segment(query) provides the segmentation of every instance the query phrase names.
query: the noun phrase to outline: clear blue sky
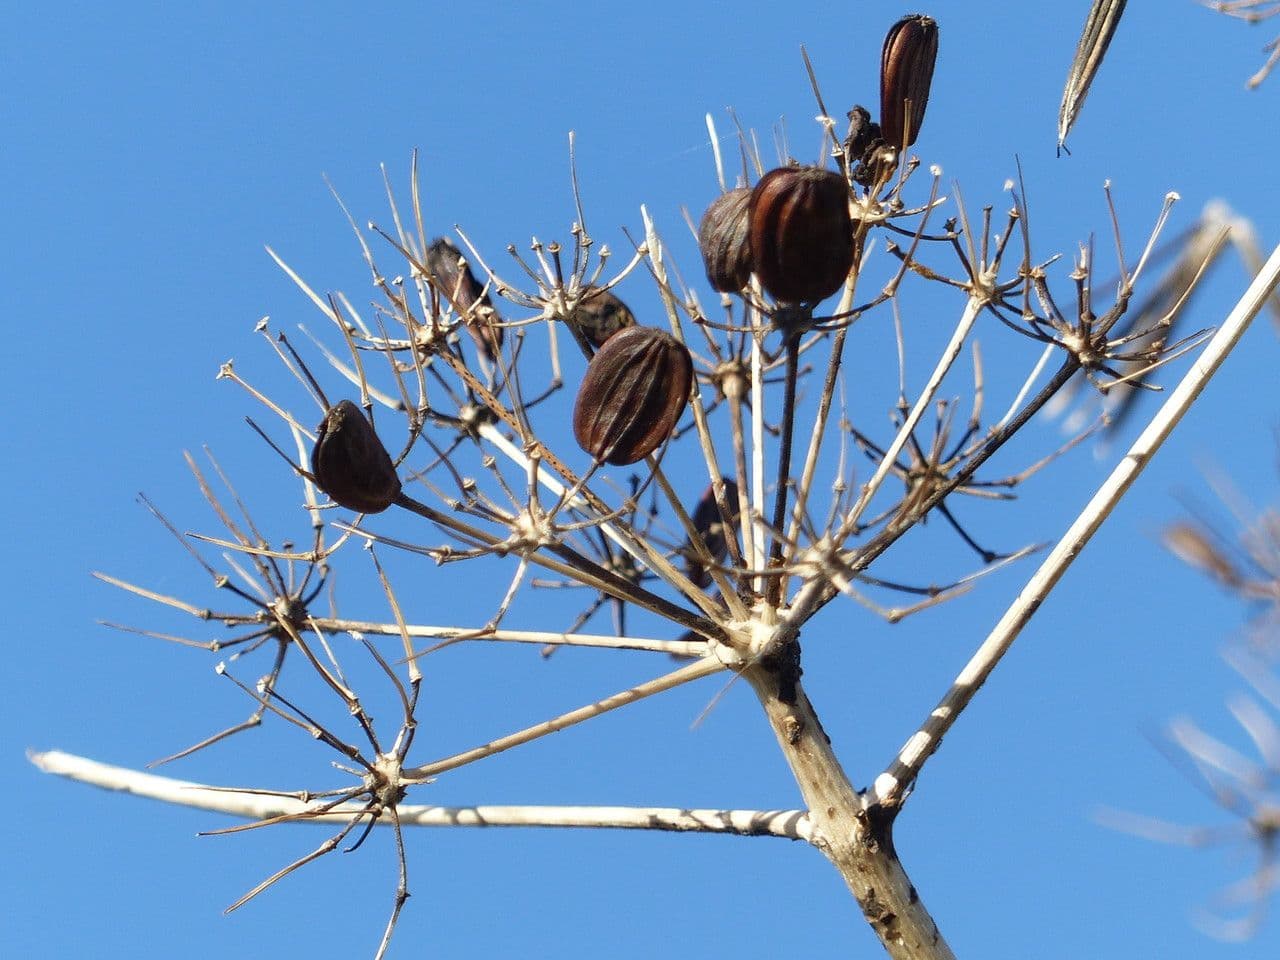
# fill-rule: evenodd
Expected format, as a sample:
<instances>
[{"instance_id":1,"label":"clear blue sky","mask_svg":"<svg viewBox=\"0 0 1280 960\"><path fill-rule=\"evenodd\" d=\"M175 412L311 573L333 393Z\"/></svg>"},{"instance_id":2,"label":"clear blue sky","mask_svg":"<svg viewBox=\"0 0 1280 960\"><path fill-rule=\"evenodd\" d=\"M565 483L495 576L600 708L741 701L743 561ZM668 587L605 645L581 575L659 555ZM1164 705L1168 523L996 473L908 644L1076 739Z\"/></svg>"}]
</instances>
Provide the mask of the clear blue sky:
<instances>
[{"instance_id":1,"label":"clear blue sky","mask_svg":"<svg viewBox=\"0 0 1280 960\"><path fill-rule=\"evenodd\" d=\"M799 45L805 42L833 110L875 101L879 44L889 23L918 5L655 1L648 4L290 4L73 4L8 10L0 36L4 129L0 176L7 347L1 359L8 425L0 440L6 524L3 768L11 813L1 856L0 953L13 957L370 956L395 885L389 832L306 869L228 919L221 908L325 836L317 827L288 827L228 838L196 838L225 819L101 792L36 774L22 751L55 748L138 767L241 717L245 699L213 674L213 656L101 628L98 618L199 634L199 629L89 578L95 568L209 604L218 600L201 572L133 499L143 490L185 529L212 529L180 454L208 442L278 534L293 528L296 490L242 422L253 403L213 375L229 356L267 385L278 370L251 328L266 313L285 329L316 314L263 252L268 243L319 286L367 299L367 271L321 176L328 175L360 220L385 217L379 163L403 186L411 149L420 148L432 233L460 222L483 248L568 235L567 131L575 129L588 220L619 251L645 202L697 278L679 207L699 213L716 191L703 115L730 106L764 135L783 116L798 153L817 143ZM1191 824L1227 822L1147 741L1170 716L1189 715L1247 749L1223 707L1237 684L1216 653L1241 624L1241 610L1158 546L1161 525L1181 516L1180 491L1206 497L1203 468L1227 471L1259 505L1276 499L1277 336L1264 319L1034 622L931 764L897 830L904 864L960 956L1065 958L1274 956L1280 944L1276 922L1242 951L1196 933L1192 912L1252 865L1247 858L1156 845L1098 827L1093 812L1105 804ZM1181 193L1177 227L1217 196L1256 221L1265 246L1280 238L1275 166L1280 76L1255 93L1243 89L1269 36L1185 2L1133 0L1063 159L1053 157L1057 103L1087 2L1027 7L984 1L927 8L941 23L941 51L920 152L977 205L1009 205L1001 186L1021 156L1043 248L1071 252L1092 230L1111 251L1101 183L1111 178L1132 244L1140 239L1168 189ZM412 891L391 956L872 957L880 953L838 877L814 850L776 840L591 832L421 831L408 834ZM791 808L799 797L748 691L735 688L700 727L689 728L719 685L713 680L444 778L414 799L445 804L528 802ZM866 784L923 716L1033 568L1029 564L992 578L971 596L892 629L851 605L805 634L809 689L856 782ZM545 663L524 648L450 653L434 661L424 694L423 758L478 742L660 673L654 660L570 652ZM278 724L170 768L174 776L229 785L324 787L340 778L323 753ZM1057 538L1115 458L1082 449L1025 489L1016 513L982 528L1015 543ZM428 564L401 568L422 620L482 620L492 607L491 582L449 587ZM1234 260L1210 281L1195 323L1215 324L1246 281ZM637 279L622 290L638 312L658 309L654 292ZM955 315L918 318L945 331ZM1057 424L1035 426L1051 445Z\"/></svg>"}]
</instances>

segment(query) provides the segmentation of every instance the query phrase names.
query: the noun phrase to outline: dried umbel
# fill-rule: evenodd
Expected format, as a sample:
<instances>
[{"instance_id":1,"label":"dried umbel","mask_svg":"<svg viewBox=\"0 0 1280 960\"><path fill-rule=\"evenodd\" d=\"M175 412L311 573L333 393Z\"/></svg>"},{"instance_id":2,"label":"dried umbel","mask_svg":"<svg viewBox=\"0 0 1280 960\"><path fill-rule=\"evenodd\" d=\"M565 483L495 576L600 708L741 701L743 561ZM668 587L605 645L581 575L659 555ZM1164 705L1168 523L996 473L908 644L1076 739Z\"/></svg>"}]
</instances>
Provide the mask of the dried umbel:
<instances>
[{"instance_id":1,"label":"dried umbel","mask_svg":"<svg viewBox=\"0 0 1280 960\"><path fill-rule=\"evenodd\" d=\"M355 403L344 399L329 409L318 429L317 440L311 456L312 473L317 484L333 501L346 508L363 513L376 513L386 510L400 493L401 485L393 461L379 440L371 423Z\"/></svg>"},{"instance_id":2,"label":"dried umbel","mask_svg":"<svg viewBox=\"0 0 1280 960\"><path fill-rule=\"evenodd\" d=\"M764 288L778 301L790 303L813 303L832 295L844 282L854 260L853 230L849 210L849 189L841 175L811 165L776 168L763 176L752 191L748 209L749 243L754 270Z\"/></svg>"},{"instance_id":3,"label":"dried umbel","mask_svg":"<svg viewBox=\"0 0 1280 960\"><path fill-rule=\"evenodd\" d=\"M729 512L730 526L727 530L712 487L708 486L691 515L691 522L702 538L708 553L713 561L723 561L728 549L728 538L737 536L733 528L740 521L738 484L725 478L723 496ZM710 572L690 546L686 548L686 572L689 579L701 588L706 589L711 583Z\"/></svg>"},{"instance_id":4,"label":"dried umbel","mask_svg":"<svg viewBox=\"0 0 1280 960\"><path fill-rule=\"evenodd\" d=\"M634 314L621 299L608 290L591 286L586 288L576 306L570 320L594 347L600 348L613 334L624 328L637 325Z\"/></svg>"},{"instance_id":5,"label":"dried umbel","mask_svg":"<svg viewBox=\"0 0 1280 960\"><path fill-rule=\"evenodd\" d=\"M574 435L582 449L599 461L615 465L635 463L654 451L670 436L687 403L693 379L692 361L687 348L668 333L651 327L633 326L614 334L591 359L577 395L573 418Z\"/></svg>"},{"instance_id":6,"label":"dried umbel","mask_svg":"<svg viewBox=\"0 0 1280 960\"><path fill-rule=\"evenodd\" d=\"M720 292L733 293L741 290L749 280L752 269L748 232L748 208L752 190L744 187L735 189L721 195L708 207L701 220L698 233L699 244L707 277L713 289Z\"/></svg>"},{"instance_id":7,"label":"dried umbel","mask_svg":"<svg viewBox=\"0 0 1280 960\"><path fill-rule=\"evenodd\" d=\"M427 250L426 264L436 287L456 312L464 318L464 323L476 346L484 351L490 361L495 361L500 354L503 340L503 328L498 325L501 321L487 293L483 293L483 287L474 276L458 248L448 238L441 237L432 241Z\"/></svg>"},{"instance_id":8,"label":"dried umbel","mask_svg":"<svg viewBox=\"0 0 1280 960\"><path fill-rule=\"evenodd\" d=\"M938 47L938 26L932 18L918 13L901 18L889 31L882 50L881 73L881 109L879 121L883 137L887 144L897 150L915 144L925 114Z\"/></svg>"}]
</instances>

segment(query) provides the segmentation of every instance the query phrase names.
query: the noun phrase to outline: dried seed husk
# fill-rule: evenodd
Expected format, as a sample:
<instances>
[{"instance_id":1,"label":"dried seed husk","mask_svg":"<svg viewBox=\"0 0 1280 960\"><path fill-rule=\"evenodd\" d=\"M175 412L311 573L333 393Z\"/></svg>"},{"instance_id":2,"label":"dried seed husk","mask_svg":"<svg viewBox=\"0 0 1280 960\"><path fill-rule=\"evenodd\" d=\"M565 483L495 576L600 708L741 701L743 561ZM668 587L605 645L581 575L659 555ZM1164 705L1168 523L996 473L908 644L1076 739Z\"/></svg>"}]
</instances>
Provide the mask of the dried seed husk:
<instances>
[{"instance_id":1,"label":"dried seed husk","mask_svg":"<svg viewBox=\"0 0 1280 960\"><path fill-rule=\"evenodd\" d=\"M752 190L743 186L724 193L707 208L700 222L698 237L707 277L713 289L726 293L738 292L748 283L752 269L748 232L748 208Z\"/></svg>"},{"instance_id":2,"label":"dried seed husk","mask_svg":"<svg viewBox=\"0 0 1280 960\"><path fill-rule=\"evenodd\" d=\"M636 325L635 316L623 301L608 290L589 285L584 291L575 308L570 320L595 347L599 348L614 334L624 328Z\"/></svg>"},{"instance_id":3,"label":"dried seed husk","mask_svg":"<svg viewBox=\"0 0 1280 960\"><path fill-rule=\"evenodd\" d=\"M1087 94L1105 55L1126 4L1126 0L1093 0L1066 82L1058 119L1058 149L1064 148L1066 139L1082 108Z\"/></svg>"},{"instance_id":4,"label":"dried seed husk","mask_svg":"<svg viewBox=\"0 0 1280 960\"><path fill-rule=\"evenodd\" d=\"M737 536L735 528L740 518L738 489L735 481L724 479L724 499L730 514L729 525L727 530L715 497L713 487L709 486L701 497L690 518L694 527L699 533L712 560L722 561L728 552L728 538ZM703 564L691 547L686 547L686 573L690 580L705 590L711 583L710 572Z\"/></svg>"},{"instance_id":5,"label":"dried seed husk","mask_svg":"<svg viewBox=\"0 0 1280 960\"><path fill-rule=\"evenodd\" d=\"M901 19L890 28L882 49L881 74L881 111L879 121L884 141L898 151L915 143L924 118L938 49L938 27L933 18L920 14L912 14Z\"/></svg>"},{"instance_id":6,"label":"dried seed husk","mask_svg":"<svg viewBox=\"0 0 1280 960\"><path fill-rule=\"evenodd\" d=\"M329 409L319 427L311 458L312 472L316 483L333 501L346 508L363 513L376 513L386 510L400 493L401 484L390 456L378 438L373 426L356 404L344 399Z\"/></svg>"},{"instance_id":7,"label":"dried seed husk","mask_svg":"<svg viewBox=\"0 0 1280 960\"><path fill-rule=\"evenodd\" d=\"M849 188L841 175L817 167L794 166L774 169L765 174L752 191L748 209L749 243L753 268L763 287L778 301L789 303L813 303L828 297L843 285L854 260L853 230L849 210Z\"/></svg>"},{"instance_id":8,"label":"dried seed husk","mask_svg":"<svg viewBox=\"0 0 1280 960\"><path fill-rule=\"evenodd\" d=\"M608 339L591 360L578 391L573 417L574 434L582 449L599 461L615 465L633 464L654 451L670 436L687 403L693 379L692 361L688 349L668 333L651 327L635 326L623 329Z\"/></svg>"},{"instance_id":9,"label":"dried seed husk","mask_svg":"<svg viewBox=\"0 0 1280 960\"><path fill-rule=\"evenodd\" d=\"M440 237L432 241L427 250L426 265L436 288L462 320L468 332L477 347L483 351L491 362L495 362L500 354L503 341L503 329L500 325L501 320L482 284L476 279L460 251L448 238Z\"/></svg>"}]
</instances>

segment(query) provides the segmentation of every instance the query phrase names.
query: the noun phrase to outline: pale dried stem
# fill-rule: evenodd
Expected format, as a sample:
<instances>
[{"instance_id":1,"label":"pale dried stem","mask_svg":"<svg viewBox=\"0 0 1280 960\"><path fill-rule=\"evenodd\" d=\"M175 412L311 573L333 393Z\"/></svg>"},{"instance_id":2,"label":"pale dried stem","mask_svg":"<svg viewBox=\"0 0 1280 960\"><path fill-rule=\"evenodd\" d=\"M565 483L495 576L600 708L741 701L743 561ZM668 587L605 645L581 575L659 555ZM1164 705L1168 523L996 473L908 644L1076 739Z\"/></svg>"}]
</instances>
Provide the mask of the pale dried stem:
<instances>
[{"instance_id":1,"label":"pale dried stem","mask_svg":"<svg viewBox=\"0 0 1280 960\"><path fill-rule=\"evenodd\" d=\"M916 733L907 742L889 768L878 777L870 793L872 801L893 808L901 805L928 758L937 750L940 742L1036 611L1213 376L1280 281L1280 247L1278 247L1194 364L1052 551Z\"/></svg>"},{"instance_id":2,"label":"pale dried stem","mask_svg":"<svg viewBox=\"0 0 1280 960\"><path fill-rule=\"evenodd\" d=\"M892 838L892 816L884 816L884 810L869 808L846 776L805 693L797 684L794 703L785 703L777 697L777 677L757 666L744 673L753 686L807 805L813 834L810 842L825 854L841 875L888 954L895 960L954 960L954 954L946 944L897 857Z\"/></svg>"},{"instance_id":3,"label":"pale dried stem","mask_svg":"<svg viewBox=\"0 0 1280 960\"><path fill-rule=\"evenodd\" d=\"M679 832L718 833L810 841L812 833L808 816L800 810L727 810L652 807L491 805L458 807L402 804L397 807L401 827L532 827L642 829ZM59 751L29 752L29 761L43 772L101 788L177 805L254 820L306 817L306 823L341 824L367 808L365 803L345 803L317 816L306 816L313 804L292 796L223 789L106 764ZM379 820L379 825L390 825L389 821Z\"/></svg>"},{"instance_id":4,"label":"pale dried stem","mask_svg":"<svg viewBox=\"0 0 1280 960\"><path fill-rule=\"evenodd\" d=\"M659 677L546 721L539 723L475 748L414 768L405 768L403 775L406 782L425 780L437 774L513 748L567 728L613 710L724 670L724 665L712 658L706 658Z\"/></svg>"}]
</instances>

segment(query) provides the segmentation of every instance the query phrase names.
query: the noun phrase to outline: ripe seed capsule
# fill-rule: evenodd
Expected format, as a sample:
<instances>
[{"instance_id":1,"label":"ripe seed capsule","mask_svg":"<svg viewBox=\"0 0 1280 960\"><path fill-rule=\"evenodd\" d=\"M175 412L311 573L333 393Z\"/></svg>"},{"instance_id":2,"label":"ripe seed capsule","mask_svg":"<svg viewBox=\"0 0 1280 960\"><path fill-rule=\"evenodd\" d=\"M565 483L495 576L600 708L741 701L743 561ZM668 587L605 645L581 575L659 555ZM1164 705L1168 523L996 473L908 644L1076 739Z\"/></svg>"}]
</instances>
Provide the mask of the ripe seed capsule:
<instances>
[{"instance_id":1,"label":"ripe seed capsule","mask_svg":"<svg viewBox=\"0 0 1280 960\"><path fill-rule=\"evenodd\" d=\"M852 223L849 212L849 189L841 175L816 167L793 166L774 169L763 176L752 191L748 207L749 243L754 270L764 288L778 301L790 303L814 303L831 295L842 286L854 260Z\"/></svg>"},{"instance_id":2,"label":"ripe seed capsule","mask_svg":"<svg viewBox=\"0 0 1280 960\"><path fill-rule=\"evenodd\" d=\"M722 561L728 552L728 537L738 537L735 529L740 517L737 485L733 480L724 479L724 498L730 513L730 527L726 529L711 486L708 487L698 502L690 518L694 527L702 537L708 552L714 561ZM711 584L711 573L702 563L690 546L685 546L686 576L699 587L705 589Z\"/></svg>"},{"instance_id":3,"label":"ripe seed capsule","mask_svg":"<svg viewBox=\"0 0 1280 960\"><path fill-rule=\"evenodd\" d=\"M377 513L386 510L401 491L401 484L390 456L378 438L371 423L355 403L344 399L329 409L320 425L311 459L312 473L318 486L335 502L348 509L363 513Z\"/></svg>"},{"instance_id":4,"label":"ripe seed capsule","mask_svg":"<svg viewBox=\"0 0 1280 960\"><path fill-rule=\"evenodd\" d=\"M619 466L634 463L656 450L671 434L687 403L693 379L692 361L687 348L668 333L651 327L635 326L623 329L608 339L589 363L578 392L573 417L574 434L582 449L599 461Z\"/></svg>"},{"instance_id":5,"label":"ripe seed capsule","mask_svg":"<svg viewBox=\"0 0 1280 960\"><path fill-rule=\"evenodd\" d=\"M636 321L633 313L621 299L608 290L591 286L586 288L573 313L570 320L595 347L600 348L608 338L623 328L635 326Z\"/></svg>"},{"instance_id":6,"label":"ripe seed capsule","mask_svg":"<svg viewBox=\"0 0 1280 960\"><path fill-rule=\"evenodd\" d=\"M752 192L750 188L742 187L724 193L707 208L700 222L698 237L707 277L713 289L726 293L738 292L748 283L752 269L748 232L748 206Z\"/></svg>"},{"instance_id":7,"label":"ripe seed capsule","mask_svg":"<svg viewBox=\"0 0 1280 960\"><path fill-rule=\"evenodd\" d=\"M912 14L901 19L890 28L882 48L880 128L887 145L898 151L914 144L924 118L938 49L938 29L936 21L926 15Z\"/></svg>"}]
</instances>

